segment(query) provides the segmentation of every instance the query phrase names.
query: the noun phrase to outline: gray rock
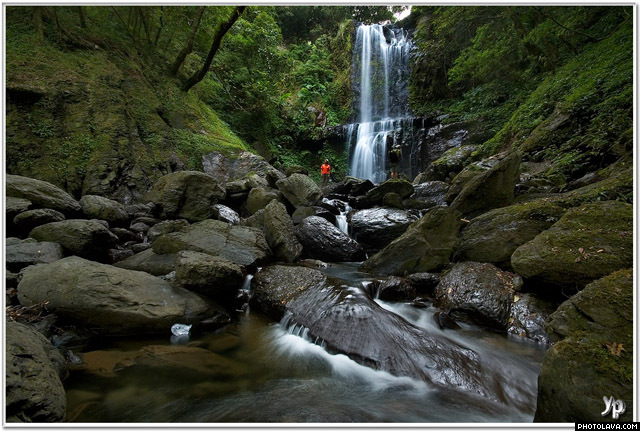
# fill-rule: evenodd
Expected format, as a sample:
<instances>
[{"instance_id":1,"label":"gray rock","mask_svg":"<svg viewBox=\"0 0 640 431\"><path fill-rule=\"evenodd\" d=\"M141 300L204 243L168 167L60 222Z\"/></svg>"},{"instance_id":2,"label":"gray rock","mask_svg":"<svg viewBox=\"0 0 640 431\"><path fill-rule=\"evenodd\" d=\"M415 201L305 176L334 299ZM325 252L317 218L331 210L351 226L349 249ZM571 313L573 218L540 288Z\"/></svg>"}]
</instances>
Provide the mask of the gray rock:
<instances>
[{"instance_id":1,"label":"gray rock","mask_svg":"<svg viewBox=\"0 0 640 431\"><path fill-rule=\"evenodd\" d=\"M402 200L399 195L393 192L391 192L384 195L382 203L383 206L391 208L404 209L404 205Z\"/></svg>"},{"instance_id":2,"label":"gray rock","mask_svg":"<svg viewBox=\"0 0 640 431\"><path fill-rule=\"evenodd\" d=\"M17 229L21 232L28 234L33 228L45 224L65 220L65 216L61 212L51 209L42 208L42 209L29 210L19 214L14 217L13 222Z\"/></svg>"},{"instance_id":3,"label":"gray rock","mask_svg":"<svg viewBox=\"0 0 640 431\"><path fill-rule=\"evenodd\" d=\"M96 260L106 260L108 249L112 248L117 244L118 238L100 223L94 220L78 220L72 219L47 224L36 227L30 232L30 237L34 238L39 241L54 242L60 243L64 249L68 254L72 254Z\"/></svg>"},{"instance_id":4,"label":"gray rock","mask_svg":"<svg viewBox=\"0 0 640 431\"><path fill-rule=\"evenodd\" d=\"M302 245L305 257L313 259L317 259L330 262L359 261L365 259L365 253L363 248L354 240L323 218L316 216L312 216L304 219L295 229L295 234Z\"/></svg>"},{"instance_id":5,"label":"gray rock","mask_svg":"<svg viewBox=\"0 0 640 431\"><path fill-rule=\"evenodd\" d=\"M141 252L152 248L152 244L150 243L137 243L139 244L134 244L131 246L131 250L135 253L139 253Z\"/></svg>"},{"instance_id":6,"label":"gray rock","mask_svg":"<svg viewBox=\"0 0 640 431\"><path fill-rule=\"evenodd\" d=\"M415 273L410 275L406 277L406 281L415 289L417 293L433 296L435 288L441 280L441 276L436 273L428 273L424 272L422 273Z\"/></svg>"},{"instance_id":7,"label":"gray rock","mask_svg":"<svg viewBox=\"0 0 640 431\"><path fill-rule=\"evenodd\" d=\"M245 151L238 154L236 158L227 157L218 152L213 152L202 156L202 164L204 172L216 178L219 182L224 183L243 178L251 173L255 173L259 176L275 183L273 180L284 178L285 175L269 164L261 157L255 154Z\"/></svg>"},{"instance_id":8,"label":"gray rock","mask_svg":"<svg viewBox=\"0 0 640 431\"><path fill-rule=\"evenodd\" d=\"M123 249L118 248L114 249L108 249L108 263L113 264L119 262L128 258L134 255L134 251L130 249Z\"/></svg>"},{"instance_id":9,"label":"gray rock","mask_svg":"<svg viewBox=\"0 0 640 431\"><path fill-rule=\"evenodd\" d=\"M456 242L457 236L462 224L459 212L445 207L435 207L407 229L405 233L362 264L361 271L382 275L404 275L419 272L428 272L438 270L448 263Z\"/></svg>"},{"instance_id":10,"label":"gray rock","mask_svg":"<svg viewBox=\"0 0 640 431\"><path fill-rule=\"evenodd\" d=\"M58 422L63 420L66 412L66 398L64 389L61 379L66 376L66 367L64 358L51 344L45 337L29 326L16 322L6 321L6 348L5 365L6 377L5 397L6 419L8 423L21 422Z\"/></svg>"},{"instance_id":11,"label":"gray rock","mask_svg":"<svg viewBox=\"0 0 640 431\"><path fill-rule=\"evenodd\" d=\"M128 270L94 262L73 256L52 263L33 266L26 270L18 287L19 302L26 306L46 301L48 310L65 319L69 319L97 332L107 334L134 334L160 332L168 332L175 322L192 323L210 316L209 304L195 294L184 289L172 286L163 280L143 272Z\"/></svg>"},{"instance_id":12,"label":"gray rock","mask_svg":"<svg viewBox=\"0 0 640 431\"><path fill-rule=\"evenodd\" d=\"M190 225L182 229L181 231L162 235L153 242L153 251L158 254L174 254L182 250L189 250L201 252L225 258L244 268L253 268L267 261L271 253L262 230L255 228L228 224L217 220L207 220Z\"/></svg>"},{"instance_id":13,"label":"gray rock","mask_svg":"<svg viewBox=\"0 0 640 431\"><path fill-rule=\"evenodd\" d=\"M158 203L161 207L160 218L167 219L183 218L191 222L196 222L210 218L213 214L213 205L224 199L226 195L226 191L215 178L202 172L192 171L181 171L162 176L145 196L146 201Z\"/></svg>"},{"instance_id":14,"label":"gray rock","mask_svg":"<svg viewBox=\"0 0 640 431\"><path fill-rule=\"evenodd\" d=\"M222 304L230 304L234 298L244 279L242 270L239 266L228 260L223 258L203 253L190 251L180 251L176 257L176 282L181 286L185 288L210 297Z\"/></svg>"},{"instance_id":15,"label":"gray rock","mask_svg":"<svg viewBox=\"0 0 640 431\"><path fill-rule=\"evenodd\" d=\"M401 277L392 276L384 280L381 280L373 283L373 287L375 291L373 296L385 301L399 301L412 300L416 298L416 290L407 280Z\"/></svg>"},{"instance_id":16,"label":"gray rock","mask_svg":"<svg viewBox=\"0 0 640 431\"><path fill-rule=\"evenodd\" d=\"M104 197L93 195L86 195L81 198L79 202L85 215L89 218L105 220L111 225L115 227L125 227L129 225L130 218L124 206L118 202Z\"/></svg>"},{"instance_id":17,"label":"gray rock","mask_svg":"<svg viewBox=\"0 0 640 431\"><path fill-rule=\"evenodd\" d=\"M368 253L379 251L403 234L411 224L418 220L418 217L408 212L402 210L389 208L373 208L354 211L349 214L349 225L352 237L365 248Z\"/></svg>"},{"instance_id":18,"label":"gray rock","mask_svg":"<svg viewBox=\"0 0 640 431\"><path fill-rule=\"evenodd\" d=\"M369 208L378 205L382 205L384 197L388 193L394 193L398 195L401 200L409 197L414 191L413 185L409 181L398 179L390 179L369 190L364 196L356 201L358 208Z\"/></svg>"},{"instance_id":19,"label":"gray rock","mask_svg":"<svg viewBox=\"0 0 640 431\"><path fill-rule=\"evenodd\" d=\"M295 173L290 176L277 181L276 186L281 191L284 196L294 207L307 206L313 205L322 198L322 192L318 185L306 175L304 175Z\"/></svg>"},{"instance_id":20,"label":"gray rock","mask_svg":"<svg viewBox=\"0 0 640 431\"><path fill-rule=\"evenodd\" d=\"M451 148L446 151L436 160L432 164L434 172L439 180L444 180L460 172L464 167L470 157L477 147L474 145L461 145L463 146Z\"/></svg>"},{"instance_id":21,"label":"gray rock","mask_svg":"<svg viewBox=\"0 0 640 431\"><path fill-rule=\"evenodd\" d=\"M150 227L150 226L145 223L141 222L135 222L137 223L132 223L128 230L130 230L135 233L140 234L145 234L149 231Z\"/></svg>"},{"instance_id":22,"label":"gray rock","mask_svg":"<svg viewBox=\"0 0 640 431\"><path fill-rule=\"evenodd\" d=\"M220 204L213 205L213 218L230 224L240 224L241 219L238 213L232 209L224 205Z\"/></svg>"},{"instance_id":23,"label":"gray rock","mask_svg":"<svg viewBox=\"0 0 640 431\"><path fill-rule=\"evenodd\" d=\"M116 228L118 227L110 229L110 231L118 237L118 241L121 243L138 240L143 238L138 238L137 234L127 229L121 228Z\"/></svg>"},{"instance_id":24,"label":"gray rock","mask_svg":"<svg viewBox=\"0 0 640 431\"><path fill-rule=\"evenodd\" d=\"M145 272L157 276L165 275L175 270L175 254L155 254L152 249L148 249L129 257L114 264L114 266L125 269Z\"/></svg>"},{"instance_id":25,"label":"gray rock","mask_svg":"<svg viewBox=\"0 0 640 431\"><path fill-rule=\"evenodd\" d=\"M549 344L549 337L544 328L545 322L551 314L555 311L553 305L542 300L531 294L526 293L514 296L514 301L511 307L509 322L507 332L528 339L532 340L544 345Z\"/></svg>"},{"instance_id":26,"label":"gray rock","mask_svg":"<svg viewBox=\"0 0 640 431\"><path fill-rule=\"evenodd\" d=\"M7 196L5 203L5 211L7 215L7 220L13 220L14 217L19 214L30 209L33 205L32 202L27 199L13 197Z\"/></svg>"},{"instance_id":27,"label":"gray rock","mask_svg":"<svg viewBox=\"0 0 640 431\"><path fill-rule=\"evenodd\" d=\"M60 244L53 242L22 242L20 243L6 246L5 251L5 263L8 270L16 272L27 266L39 263L48 263L64 258L63 248Z\"/></svg>"},{"instance_id":28,"label":"gray rock","mask_svg":"<svg viewBox=\"0 0 640 431\"><path fill-rule=\"evenodd\" d=\"M34 208L49 208L59 211L69 217L74 217L81 214L81 208L79 203L67 193L61 189L47 182L21 176L7 174L6 179L5 188L7 197L21 198L26 199L32 202Z\"/></svg>"},{"instance_id":29,"label":"gray rock","mask_svg":"<svg viewBox=\"0 0 640 431\"><path fill-rule=\"evenodd\" d=\"M169 220L163 221L151 227L147 232L147 236L149 240L153 242L159 237L164 234L180 231L182 229L189 226L189 222L183 219L179 220Z\"/></svg>"},{"instance_id":30,"label":"gray rock","mask_svg":"<svg viewBox=\"0 0 640 431\"><path fill-rule=\"evenodd\" d=\"M511 307L514 297L517 274L505 272L490 264L471 262L463 262L457 264L447 273L443 276L434 293L434 304L457 319L462 319L484 325L496 329L506 331L509 322Z\"/></svg>"},{"instance_id":31,"label":"gray rock","mask_svg":"<svg viewBox=\"0 0 640 431\"><path fill-rule=\"evenodd\" d=\"M250 215L252 215L259 210L264 208L273 200L280 202L285 202L282 193L277 190L272 189L258 188L253 188L249 193L246 204Z\"/></svg>"},{"instance_id":32,"label":"gray rock","mask_svg":"<svg viewBox=\"0 0 640 431\"><path fill-rule=\"evenodd\" d=\"M449 188L449 184L439 181L428 181L418 184L414 184L414 193L407 199L403 200L404 207L408 209L428 209L435 206L441 206L446 205L446 195Z\"/></svg>"},{"instance_id":33,"label":"gray rock","mask_svg":"<svg viewBox=\"0 0 640 431\"><path fill-rule=\"evenodd\" d=\"M268 244L275 258L281 261L291 263L297 261L300 257L303 251L303 247L296 236L293 223L286 210L285 205L277 201L271 201L264 210L264 233Z\"/></svg>"}]
</instances>

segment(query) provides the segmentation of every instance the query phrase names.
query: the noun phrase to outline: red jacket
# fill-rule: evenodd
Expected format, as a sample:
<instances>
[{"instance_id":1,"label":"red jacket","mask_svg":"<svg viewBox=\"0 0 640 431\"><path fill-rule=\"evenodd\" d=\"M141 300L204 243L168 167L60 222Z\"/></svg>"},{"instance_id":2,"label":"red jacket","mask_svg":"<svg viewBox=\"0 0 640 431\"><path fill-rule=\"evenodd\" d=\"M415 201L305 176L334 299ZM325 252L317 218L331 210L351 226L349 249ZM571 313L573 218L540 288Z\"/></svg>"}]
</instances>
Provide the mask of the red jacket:
<instances>
[{"instance_id":1,"label":"red jacket","mask_svg":"<svg viewBox=\"0 0 640 431\"><path fill-rule=\"evenodd\" d=\"M330 174L330 172L331 166L328 164L323 164L321 167L321 175Z\"/></svg>"}]
</instances>

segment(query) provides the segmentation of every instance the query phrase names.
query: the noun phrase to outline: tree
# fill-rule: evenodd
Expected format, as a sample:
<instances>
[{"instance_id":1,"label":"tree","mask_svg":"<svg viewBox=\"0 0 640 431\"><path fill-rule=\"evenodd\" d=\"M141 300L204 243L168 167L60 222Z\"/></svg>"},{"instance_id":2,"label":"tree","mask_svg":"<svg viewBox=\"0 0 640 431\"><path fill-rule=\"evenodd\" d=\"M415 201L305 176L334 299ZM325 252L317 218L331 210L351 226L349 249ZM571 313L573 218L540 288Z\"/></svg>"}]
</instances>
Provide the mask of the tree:
<instances>
[{"instance_id":1,"label":"tree","mask_svg":"<svg viewBox=\"0 0 640 431\"><path fill-rule=\"evenodd\" d=\"M199 9L198 14L192 29L191 33L187 42L176 58L170 69L172 75L176 75L180 67L184 61L188 54L192 52L194 43L195 37L203 15L206 6L201 6Z\"/></svg>"},{"instance_id":2,"label":"tree","mask_svg":"<svg viewBox=\"0 0 640 431\"><path fill-rule=\"evenodd\" d=\"M220 24L214 36L214 39L210 50L204 64L201 69L192 75L182 86L183 91L187 91L196 84L202 80L207 73L215 55L220 47L222 39L227 32L239 18L242 14L244 12L245 6L237 6L234 10L229 18L226 22Z\"/></svg>"}]
</instances>

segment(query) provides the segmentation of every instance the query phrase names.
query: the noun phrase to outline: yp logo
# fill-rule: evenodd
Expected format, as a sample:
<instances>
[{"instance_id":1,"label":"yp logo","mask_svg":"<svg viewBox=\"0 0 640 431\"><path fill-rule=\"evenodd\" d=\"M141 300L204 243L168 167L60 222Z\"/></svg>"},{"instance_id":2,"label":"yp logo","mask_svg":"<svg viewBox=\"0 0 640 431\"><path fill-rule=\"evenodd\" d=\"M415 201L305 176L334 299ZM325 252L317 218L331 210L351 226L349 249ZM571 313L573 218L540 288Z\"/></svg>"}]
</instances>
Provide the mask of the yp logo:
<instances>
[{"instance_id":1,"label":"yp logo","mask_svg":"<svg viewBox=\"0 0 640 431\"><path fill-rule=\"evenodd\" d=\"M615 400L613 396L609 397L603 395L603 400L605 404L605 410L600 414L603 416L607 416L611 411L613 419L618 419L620 415L626 411L626 407L625 403L621 400Z\"/></svg>"}]
</instances>

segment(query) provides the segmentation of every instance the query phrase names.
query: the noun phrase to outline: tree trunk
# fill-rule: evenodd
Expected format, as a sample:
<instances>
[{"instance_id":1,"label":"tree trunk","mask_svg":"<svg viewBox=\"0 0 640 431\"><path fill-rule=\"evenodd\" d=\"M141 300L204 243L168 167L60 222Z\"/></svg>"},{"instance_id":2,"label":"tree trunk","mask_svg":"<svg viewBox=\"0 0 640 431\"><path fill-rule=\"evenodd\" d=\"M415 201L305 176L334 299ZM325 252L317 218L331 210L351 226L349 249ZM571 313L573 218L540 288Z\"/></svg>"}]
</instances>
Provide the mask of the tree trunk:
<instances>
[{"instance_id":1,"label":"tree trunk","mask_svg":"<svg viewBox=\"0 0 640 431\"><path fill-rule=\"evenodd\" d=\"M80 25L82 28L86 28L87 27L86 18L86 11L84 6L78 6L77 9L79 15Z\"/></svg>"},{"instance_id":2,"label":"tree trunk","mask_svg":"<svg viewBox=\"0 0 640 431\"><path fill-rule=\"evenodd\" d=\"M156 48L161 34L161 32L164 26L163 20L164 10L164 6L160 6L160 8L159 25L154 39L154 43L153 44Z\"/></svg>"},{"instance_id":3,"label":"tree trunk","mask_svg":"<svg viewBox=\"0 0 640 431\"><path fill-rule=\"evenodd\" d=\"M44 7L38 6L33 6L33 16L34 28L37 36L40 41L44 41L44 32L43 15L43 11Z\"/></svg>"},{"instance_id":4,"label":"tree trunk","mask_svg":"<svg viewBox=\"0 0 640 431\"><path fill-rule=\"evenodd\" d=\"M186 45L180 52L172 65L170 69L171 74L175 76L178 72L187 55L192 52L195 38L199 25L205 9L205 6L203 6L199 9L197 18L193 26L190 36Z\"/></svg>"},{"instance_id":5,"label":"tree trunk","mask_svg":"<svg viewBox=\"0 0 640 431\"><path fill-rule=\"evenodd\" d=\"M216 31L212 45L208 55L202 68L188 79L182 86L183 91L187 91L196 84L202 80L207 73L210 67L214 57L220 47L222 39L226 33L240 17L246 7L247 6L237 6L232 13L228 21L220 25Z\"/></svg>"}]
</instances>

